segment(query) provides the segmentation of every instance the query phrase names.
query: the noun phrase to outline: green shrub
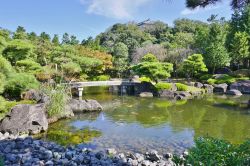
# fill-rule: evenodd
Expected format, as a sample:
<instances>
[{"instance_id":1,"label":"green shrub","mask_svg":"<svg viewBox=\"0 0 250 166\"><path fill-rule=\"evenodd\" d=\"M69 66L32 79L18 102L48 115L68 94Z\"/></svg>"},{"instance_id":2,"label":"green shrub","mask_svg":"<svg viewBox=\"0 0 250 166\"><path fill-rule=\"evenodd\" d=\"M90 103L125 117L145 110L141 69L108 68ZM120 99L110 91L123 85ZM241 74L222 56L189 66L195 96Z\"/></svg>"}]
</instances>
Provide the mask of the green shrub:
<instances>
[{"instance_id":1,"label":"green shrub","mask_svg":"<svg viewBox=\"0 0 250 166\"><path fill-rule=\"evenodd\" d=\"M71 77L78 76L82 70L79 64L73 62L69 62L67 63L62 65L62 68L67 77Z\"/></svg>"},{"instance_id":2,"label":"green shrub","mask_svg":"<svg viewBox=\"0 0 250 166\"><path fill-rule=\"evenodd\" d=\"M233 77L226 74L223 75L218 78L217 78L215 83L218 84L223 84L224 83L231 84L237 81L236 80L234 77Z\"/></svg>"},{"instance_id":3,"label":"green shrub","mask_svg":"<svg viewBox=\"0 0 250 166\"><path fill-rule=\"evenodd\" d=\"M4 94L7 96L13 98L20 98L21 93L27 90L32 89L37 89L39 87L39 83L33 75L22 73L14 73L16 74L11 74L6 83L4 89L5 87Z\"/></svg>"},{"instance_id":4,"label":"green shrub","mask_svg":"<svg viewBox=\"0 0 250 166\"><path fill-rule=\"evenodd\" d=\"M177 91L188 91L188 86L184 84L178 83L176 83Z\"/></svg>"},{"instance_id":5,"label":"green shrub","mask_svg":"<svg viewBox=\"0 0 250 166\"><path fill-rule=\"evenodd\" d=\"M216 83L216 79L213 79L211 78L207 80L207 83L211 85L215 84Z\"/></svg>"},{"instance_id":6,"label":"green shrub","mask_svg":"<svg viewBox=\"0 0 250 166\"><path fill-rule=\"evenodd\" d=\"M1 95L4 91L4 88L6 80L6 78L4 74L2 73L0 73L0 93Z\"/></svg>"},{"instance_id":7,"label":"green shrub","mask_svg":"<svg viewBox=\"0 0 250 166\"><path fill-rule=\"evenodd\" d=\"M242 80L239 78L236 78L232 76L226 74L222 74L224 75L221 75L217 78L209 78L207 81L208 84L222 84L224 83L231 84L237 81L237 80ZM249 79L245 77L242 79L243 80Z\"/></svg>"},{"instance_id":8,"label":"green shrub","mask_svg":"<svg viewBox=\"0 0 250 166\"><path fill-rule=\"evenodd\" d=\"M239 69L241 70L234 71L233 74L235 77L250 77L250 70L248 69Z\"/></svg>"},{"instance_id":9,"label":"green shrub","mask_svg":"<svg viewBox=\"0 0 250 166\"><path fill-rule=\"evenodd\" d=\"M35 101L27 100L23 100L16 102L18 101L6 101L1 95L0 98L0 119L2 119L11 109L12 108L18 104L33 104L37 103Z\"/></svg>"},{"instance_id":10,"label":"green shrub","mask_svg":"<svg viewBox=\"0 0 250 166\"><path fill-rule=\"evenodd\" d=\"M203 75L199 78L199 79L203 81L207 81L209 79L213 77L213 75L209 74L205 74Z\"/></svg>"},{"instance_id":11,"label":"green shrub","mask_svg":"<svg viewBox=\"0 0 250 166\"><path fill-rule=\"evenodd\" d=\"M185 165L191 164L192 165L217 165L224 166L249 165L250 159L250 141L246 141L246 142L240 145L234 145L226 141L208 137L206 138L199 138L195 140L195 147L191 148L184 164ZM176 162L176 163L180 163L181 160L178 160L175 156Z\"/></svg>"},{"instance_id":12,"label":"green shrub","mask_svg":"<svg viewBox=\"0 0 250 166\"><path fill-rule=\"evenodd\" d=\"M166 83L160 82L155 85L155 86L158 91L163 90L171 90L172 86L172 84L170 83Z\"/></svg>"},{"instance_id":13,"label":"green shrub","mask_svg":"<svg viewBox=\"0 0 250 166\"><path fill-rule=\"evenodd\" d=\"M236 81L240 81L249 80L249 77L241 77L236 79L238 80Z\"/></svg>"},{"instance_id":14,"label":"green shrub","mask_svg":"<svg viewBox=\"0 0 250 166\"><path fill-rule=\"evenodd\" d=\"M64 109L65 111L68 102L71 96L70 88L69 87L61 86L56 86L55 88L51 86L43 86L41 89L42 92L46 94L50 98L50 102L46 105L49 117L59 116L64 114Z\"/></svg>"},{"instance_id":15,"label":"green shrub","mask_svg":"<svg viewBox=\"0 0 250 166\"><path fill-rule=\"evenodd\" d=\"M109 75L99 75L101 76L97 76L92 80L97 81L107 81L111 78L110 77Z\"/></svg>"},{"instance_id":16,"label":"green shrub","mask_svg":"<svg viewBox=\"0 0 250 166\"><path fill-rule=\"evenodd\" d=\"M152 82L152 80L150 78L146 77L141 77L138 79L142 82Z\"/></svg>"},{"instance_id":17,"label":"green shrub","mask_svg":"<svg viewBox=\"0 0 250 166\"><path fill-rule=\"evenodd\" d=\"M36 62L33 61L35 60L28 59L24 59L26 60L21 60L16 62L16 67L17 71L21 72L25 72L34 74L39 72L42 71L42 68L40 64Z\"/></svg>"},{"instance_id":18,"label":"green shrub","mask_svg":"<svg viewBox=\"0 0 250 166\"><path fill-rule=\"evenodd\" d=\"M0 55L0 73L2 73L7 76L12 73L14 72L12 67L10 63L10 62Z\"/></svg>"}]
</instances>

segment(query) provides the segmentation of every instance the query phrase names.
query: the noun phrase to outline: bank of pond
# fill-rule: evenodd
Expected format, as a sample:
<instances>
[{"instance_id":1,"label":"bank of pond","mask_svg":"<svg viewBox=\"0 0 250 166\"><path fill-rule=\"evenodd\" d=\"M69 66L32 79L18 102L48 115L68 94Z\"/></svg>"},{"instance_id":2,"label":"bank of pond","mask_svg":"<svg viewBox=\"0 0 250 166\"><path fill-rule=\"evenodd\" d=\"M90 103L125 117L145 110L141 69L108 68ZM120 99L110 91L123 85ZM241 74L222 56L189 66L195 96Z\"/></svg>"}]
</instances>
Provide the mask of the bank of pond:
<instances>
[{"instance_id":1,"label":"bank of pond","mask_svg":"<svg viewBox=\"0 0 250 166\"><path fill-rule=\"evenodd\" d=\"M124 95L117 95L117 93L110 93L110 88L106 87L96 87L85 89L84 94L82 99L69 99L67 106L70 108L65 116L61 116L51 117L47 114L37 114L33 116L38 118L33 119L27 127L26 133L33 130L33 138L40 141L39 146L47 143L43 142L55 142L57 146L63 147L64 151L60 152L61 156L59 159L53 157L46 159L35 157L45 164L47 162L56 164L60 161L66 159L68 164L72 162L79 165L75 160L68 159L65 155L69 151L78 156L80 155L79 149L88 148L93 156L100 152L104 155L108 165L117 164L114 160L124 155L121 163L131 165L138 165L144 163L144 165L174 164L191 164L195 165L199 164L208 165L248 165L250 161L250 143L247 141L250 137L250 110L248 107L249 95L232 95L226 92L230 91L229 86L222 92L213 94L203 90L206 85L198 83L191 84L187 88L193 87L190 91L173 91L174 98L169 100L169 96L162 97L142 96L142 91L135 96ZM29 107L26 105L17 106L12 109L12 113L17 113L7 115L9 121L5 120L5 127L15 129L17 134L23 134L17 131L21 129L19 123L25 123L24 121L8 126L13 118L17 121L22 109L25 114L38 111L42 112L48 108L43 106L49 99L36 93L36 91L31 91L25 96L27 98L36 96L39 106L35 107ZM6 134L8 132L1 132L0 137L5 146L20 139L16 135ZM0 152L6 165L13 165L14 164L6 154L2 145ZM212 87L218 90L224 90L225 85L218 85ZM131 157L131 154L140 154L144 160ZM106 155L108 149L115 150L116 154L112 155ZM152 153L160 158L153 160L148 155ZM92 162L102 163L104 159L95 158ZM177 95L183 96L182 94L190 93L190 95L182 98L176 98ZM52 154L58 151L51 149L46 149L51 151ZM4 119L2 120L0 127L2 131ZM89 157L85 150L82 154ZM22 163L22 160L13 160L16 162ZM47 127L45 123L45 117L48 121ZM84 159L80 163L84 165ZM35 147L31 146L28 148L32 149ZM154 94L154 92L145 92ZM191 93L194 91L199 93ZM12 154L11 150L8 154Z\"/></svg>"}]
</instances>

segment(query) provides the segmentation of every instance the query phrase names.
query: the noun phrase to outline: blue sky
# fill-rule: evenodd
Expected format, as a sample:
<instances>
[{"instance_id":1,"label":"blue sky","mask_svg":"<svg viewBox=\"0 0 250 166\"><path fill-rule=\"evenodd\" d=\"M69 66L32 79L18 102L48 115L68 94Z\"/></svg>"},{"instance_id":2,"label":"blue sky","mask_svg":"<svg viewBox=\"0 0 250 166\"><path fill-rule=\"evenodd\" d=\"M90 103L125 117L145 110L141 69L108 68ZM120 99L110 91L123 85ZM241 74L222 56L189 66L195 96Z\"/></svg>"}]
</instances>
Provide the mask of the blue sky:
<instances>
[{"instance_id":1,"label":"blue sky","mask_svg":"<svg viewBox=\"0 0 250 166\"><path fill-rule=\"evenodd\" d=\"M203 8L199 8L192 10L185 8L185 0L0 0L0 4L1 8L0 13L0 27L6 28L10 30L14 31L18 25L25 27L28 32L33 31L39 34L44 31L50 34L59 34L61 37L64 32L76 35L81 40L90 36L95 36L101 32L104 32L107 28L116 23L124 23L130 21L142 21L149 18L152 20L160 20L172 26L174 20L180 18L187 18L205 21L212 14L217 14L222 17L230 18L232 12L228 0L225 0L215 6L210 6L204 9Z\"/></svg>"}]
</instances>

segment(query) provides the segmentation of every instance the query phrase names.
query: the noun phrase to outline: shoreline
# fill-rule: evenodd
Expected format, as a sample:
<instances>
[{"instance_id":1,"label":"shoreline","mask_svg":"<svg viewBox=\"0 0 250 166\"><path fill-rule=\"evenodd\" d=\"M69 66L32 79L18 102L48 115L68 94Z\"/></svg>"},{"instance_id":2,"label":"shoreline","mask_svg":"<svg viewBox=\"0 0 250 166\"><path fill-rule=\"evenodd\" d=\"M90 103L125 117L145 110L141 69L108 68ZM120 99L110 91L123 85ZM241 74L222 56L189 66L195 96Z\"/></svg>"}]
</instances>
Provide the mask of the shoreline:
<instances>
[{"instance_id":1,"label":"shoreline","mask_svg":"<svg viewBox=\"0 0 250 166\"><path fill-rule=\"evenodd\" d=\"M4 165L43 165L49 166L56 165L98 165L128 165L135 166L133 165L151 166L155 165L156 166L174 166L175 164L173 161L173 154L169 153L163 155L159 155L157 151L153 150L144 154L134 153L119 153L114 149L107 149L104 153L103 151L97 152L93 152L91 149L85 148L79 145L74 146L64 147L55 143L41 140L34 139L31 137L25 137L27 138L5 139L0 141L0 155L2 158ZM185 152L180 156L183 160L185 156L189 153Z\"/></svg>"}]
</instances>

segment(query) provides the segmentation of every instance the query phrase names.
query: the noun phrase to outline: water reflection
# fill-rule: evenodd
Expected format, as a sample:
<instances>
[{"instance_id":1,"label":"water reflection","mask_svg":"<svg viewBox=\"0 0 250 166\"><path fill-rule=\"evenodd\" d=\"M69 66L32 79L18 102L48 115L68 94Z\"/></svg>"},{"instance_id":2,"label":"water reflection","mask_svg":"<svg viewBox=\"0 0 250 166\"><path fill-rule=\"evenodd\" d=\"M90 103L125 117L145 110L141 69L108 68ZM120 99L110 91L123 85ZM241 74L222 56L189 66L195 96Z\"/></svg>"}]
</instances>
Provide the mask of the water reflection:
<instances>
[{"instance_id":1,"label":"water reflection","mask_svg":"<svg viewBox=\"0 0 250 166\"><path fill-rule=\"evenodd\" d=\"M225 139L233 143L239 143L250 137L250 118L249 111L243 103L249 99L249 95L236 98L225 96L218 96L214 95L208 96L198 99L178 101L169 101L165 99L155 98L142 98L112 95L108 93L100 93L98 94L89 94L85 97L98 100L104 106L104 111L100 113L92 113L77 115L74 119L61 121L51 126L48 133L47 138L53 140L58 141L62 144L70 144L84 143L88 142L99 150L101 150L112 147L124 152L128 151L143 152L153 148L163 153L167 151L179 152L193 145L193 141L194 137L203 136L210 136Z\"/></svg>"},{"instance_id":2,"label":"water reflection","mask_svg":"<svg viewBox=\"0 0 250 166\"><path fill-rule=\"evenodd\" d=\"M69 125L69 120L65 120L58 123L53 124L46 133L44 133L42 137L47 140L53 141L65 146L66 145L75 145L83 143L87 143L91 142L93 138L96 138L101 136L101 132L97 130L91 129L88 127L86 127L86 126L80 129L71 125Z\"/></svg>"}]
</instances>

